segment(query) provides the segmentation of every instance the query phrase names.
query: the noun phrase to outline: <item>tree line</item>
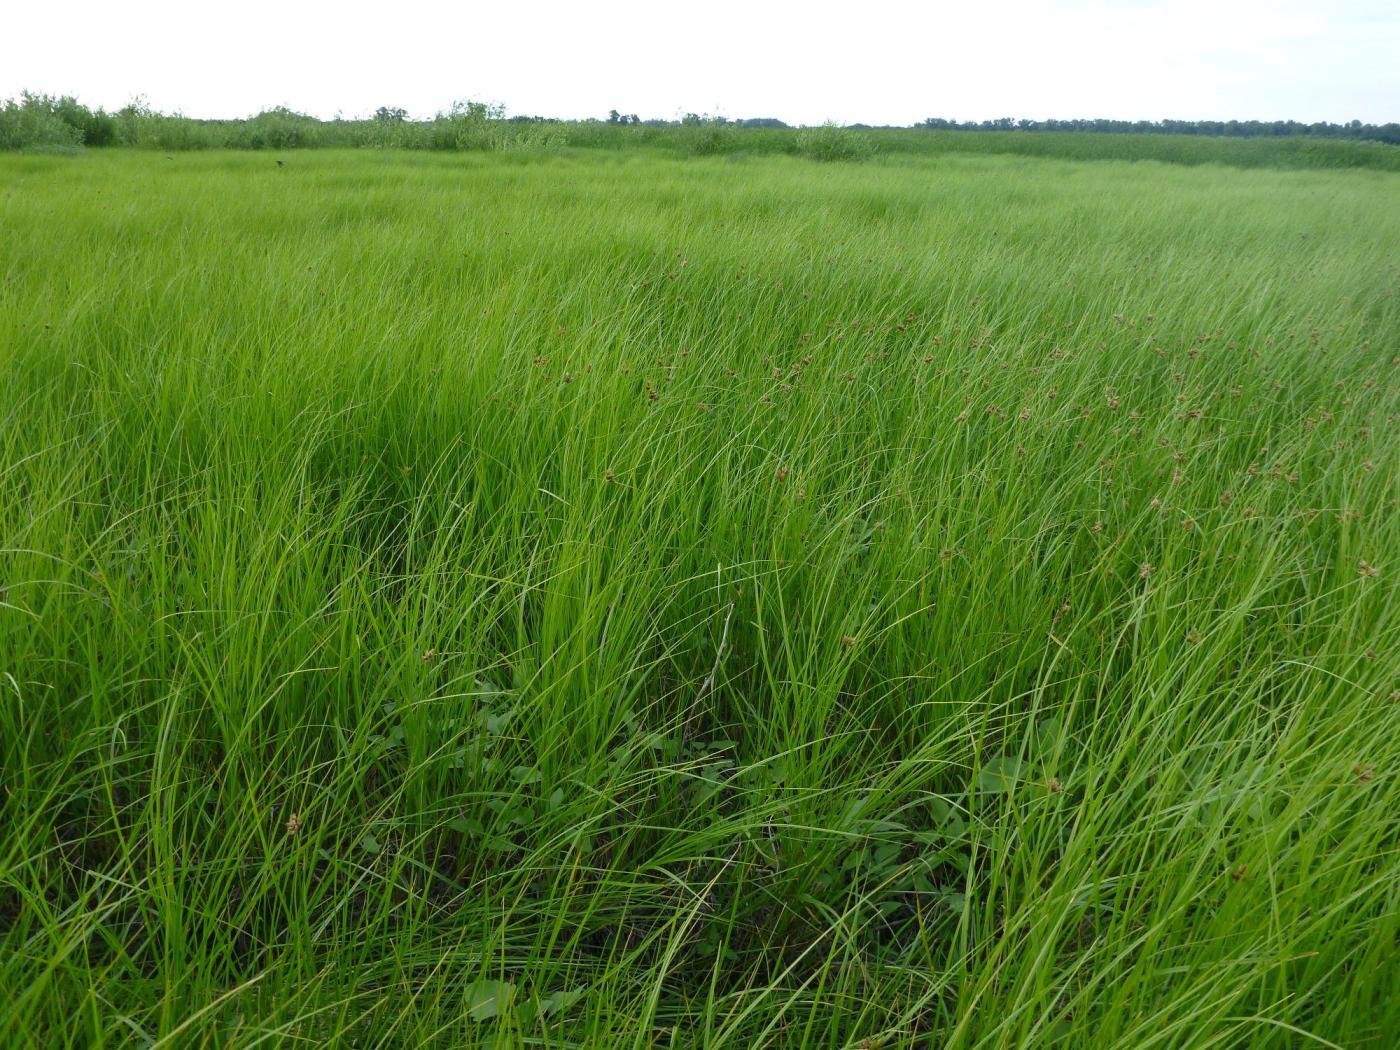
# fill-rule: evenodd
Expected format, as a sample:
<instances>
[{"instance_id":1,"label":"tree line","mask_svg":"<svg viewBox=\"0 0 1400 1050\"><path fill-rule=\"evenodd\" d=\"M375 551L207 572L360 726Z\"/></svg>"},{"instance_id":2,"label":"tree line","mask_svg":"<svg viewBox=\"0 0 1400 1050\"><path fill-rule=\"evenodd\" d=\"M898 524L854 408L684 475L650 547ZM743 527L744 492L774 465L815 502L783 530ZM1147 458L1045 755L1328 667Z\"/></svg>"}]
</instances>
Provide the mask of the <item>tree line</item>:
<instances>
[{"instance_id":1,"label":"tree line","mask_svg":"<svg viewBox=\"0 0 1400 1050\"><path fill-rule=\"evenodd\" d=\"M830 125L797 129L776 118L733 118L691 112L674 119L646 119L614 108L603 118L569 121L539 116L507 116L503 106L463 100L425 120L412 119L402 106L382 105L368 118L323 120L279 106L240 120L208 120L158 112L139 99L115 112L86 106L73 97L26 93L0 103L0 150L130 146L169 150L220 148L253 149L360 147L450 150L473 149L549 150L569 146L615 148L644 144L673 146L698 155L738 151L811 153L818 155L866 156L873 151L865 132L879 132L880 151L915 152L934 150L947 133L984 132L997 134L956 138L968 148L1053 155L1117 155L1121 152L1100 136L1177 136L1163 145L1172 156L1189 154L1202 162L1234 148L1226 140L1275 139L1269 149L1306 164L1338 162L1393 167L1394 157L1364 154L1366 148L1391 153L1383 144L1400 146L1400 124L1275 121L1133 121L1098 119L1050 120L1000 119L969 123L931 117L911 126ZM1315 151L1340 149L1351 139L1351 154L1322 157ZM1124 155L1154 155L1157 151L1139 143ZM1076 135L1040 136L1041 132L1077 133L1100 145L1076 142Z\"/></svg>"},{"instance_id":2,"label":"tree line","mask_svg":"<svg viewBox=\"0 0 1400 1050\"><path fill-rule=\"evenodd\" d=\"M1355 120L1342 124L1327 122L1306 123L1293 120L1260 121L1256 120L1174 120L1050 119L1041 121L1006 117L978 122L966 122L930 117L914 126L930 130L963 131L1043 131L1110 133L1197 135L1225 137L1301 137L1372 140L1400 144L1400 123L1372 124Z\"/></svg>"}]
</instances>

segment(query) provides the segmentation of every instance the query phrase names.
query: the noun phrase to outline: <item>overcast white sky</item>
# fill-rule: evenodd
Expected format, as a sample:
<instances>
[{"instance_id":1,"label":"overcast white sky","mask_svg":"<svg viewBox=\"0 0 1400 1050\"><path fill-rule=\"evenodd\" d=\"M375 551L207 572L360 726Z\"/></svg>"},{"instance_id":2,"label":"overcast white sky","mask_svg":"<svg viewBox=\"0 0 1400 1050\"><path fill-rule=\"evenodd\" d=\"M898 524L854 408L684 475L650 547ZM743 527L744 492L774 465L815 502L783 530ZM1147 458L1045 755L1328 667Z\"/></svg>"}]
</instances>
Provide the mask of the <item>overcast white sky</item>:
<instances>
[{"instance_id":1,"label":"overcast white sky","mask_svg":"<svg viewBox=\"0 0 1400 1050\"><path fill-rule=\"evenodd\" d=\"M243 116L277 104L323 116L367 114L380 105L397 105L424 117L462 97L503 102L510 112L568 117L605 116L610 108L668 119L686 111L816 122L908 123L933 115L965 120L1000 117L1239 118L1388 122L1400 120L1400 0L1001 0L958 2L712 0L685 4L627 0L461 3L270 0L3 0L0 18L0 97L28 90L74 94L90 104L119 107L140 93L156 108L212 117Z\"/></svg>"}]
</instances>

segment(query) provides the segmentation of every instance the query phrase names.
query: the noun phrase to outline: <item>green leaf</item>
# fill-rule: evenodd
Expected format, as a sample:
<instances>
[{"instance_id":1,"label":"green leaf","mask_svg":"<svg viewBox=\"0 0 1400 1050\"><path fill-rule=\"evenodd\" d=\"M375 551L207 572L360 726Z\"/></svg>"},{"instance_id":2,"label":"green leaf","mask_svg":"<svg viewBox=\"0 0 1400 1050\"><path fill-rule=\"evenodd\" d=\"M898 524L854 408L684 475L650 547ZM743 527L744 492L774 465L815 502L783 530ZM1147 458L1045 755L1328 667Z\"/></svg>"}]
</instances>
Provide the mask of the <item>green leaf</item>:
<instances>
[{"instance_id":1,"label":"green leaf","mask_svg":"<svg viewBox=\"0 0 1400 1050\"><path fill-rule=\"evenodd\" d=\"M1022 763L1019 758L1003 755L994 757L985 764L975 777L975 784L979 790L993 792L999 791L1010 792L1021 777Z\"/></svg>"},{"instance_id":2,"label":"green leaf","mask_svg":"<svg viewBox=\"0 0 1400 1050\"><path fill-rule=\"evenodd\" d=\"M496 1017L511 1006L515 993L515 985L509 982L490 980L472 982L465 988L466 1006L469 1017L476 1021L483 1021Z\"/></svg>"},{"instance_id":3,"label":"green leaf","mask_svg":"<svg viewBox=\"0 0 1400 1050\"><path fill-rule=\"evenodd\" d=\"M498 735L504 730L514 714L514 709L512 708L498 714L488 710L481 712L478 718L481 725L489 735Z\"/></svg>"},{"instance_id":4,"label":"green leaf","mask_svg":"<svg viewBox=\"0 0 1400 1050\"><path fill-rule=\"evenodd\" d=\"M1043 720L1038 724L1036 733L1035 746L1038 753L1044 755L1051 751L1059 740L1063 732L1059 719L1051 717Z\"/></svg>"},{"instance_id":5,"label":"green leaf","mask_svg":"<svg viewBox=\"0 0 1400 1050\"><path fill-rule=\"evenodd\" d=\"M359 843L360 847L367 852L373 855L378 855L381 851L381 844L377 838L371 833L366 832L362 837Z\"/></svg>"},{"instance_id":6,"label":"green leaf","mask_svg":"<svg viewBox=\"0 0 1400 1050\"><path fill-rule=\"evenodd\" d=\"M457 818L449 822L449 828L459 833L479 836L484 833L484 828L480 821L472 818Z\"/></svg>"},{"instance_id":7,"label":"green leaf","mask_svg":"<svg viewBox=\"0 0 1400 1050\"><path fill-rule=\"evenodd\" d=\"M960 913L964 911L966 904L966 897L964 893L947 890L943 890L940 895L942 900L948 907L952 911Z\"/></svg>"},{"instance_id":8,"label":"green leaf","mask_svg":"<svg viewBox=\"0 0 1400 1050\"><path fill-rule=\"evenodd\" d=\"M895 865L902 848L899 843L890 843L878 847L874 850L873 859L873 866L882 871Z\"/></svg>"},{"instance_id":9,"label":"green leaf","mask_svg":"<svg viewBox=\"0 0 1400 1050\"><path fill-rule=\"evenodd\" d=\"M933 796L930 800L930 806L935 832L919 833L922 835L935 834L940 837L931 841L938 841L942 839L959 840L965 836L968 826L962 811L947 799L940 796ZM930 840L920 837L920 841L929 844Z\"/></svg>"},{"instance_id":10,"label":"green leaf","mask_svg":"<svg viewBox=\"0 0 1400 1050\"><path fill-rule=\"evenodd\" d=\"M583 996L585 990L581 989L563 990L553 992L539 1001L539 1014L543 1019L562 1012Z\"/></svg>"}]
</instances>

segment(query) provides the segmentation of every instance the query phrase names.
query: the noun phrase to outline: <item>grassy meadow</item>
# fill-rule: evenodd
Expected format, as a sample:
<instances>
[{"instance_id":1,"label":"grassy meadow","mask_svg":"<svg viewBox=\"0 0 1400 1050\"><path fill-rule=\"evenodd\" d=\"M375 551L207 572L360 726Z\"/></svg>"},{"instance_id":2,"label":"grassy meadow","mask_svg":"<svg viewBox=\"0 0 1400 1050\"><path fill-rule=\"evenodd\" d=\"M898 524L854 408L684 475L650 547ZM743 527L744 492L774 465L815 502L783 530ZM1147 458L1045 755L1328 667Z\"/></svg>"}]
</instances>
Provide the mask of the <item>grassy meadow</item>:
<instances>
[{"instance_id":1,"label":"grassy meadow","mask_svg":"<svg viewBox=\"0 0 1400 1050\"><path fill-rule=\"evenodd\" d=\"M13 1046L1234 1048L1383 1047L1400 1022L1400 174L950 153L826 165L791 155L685 158L622 149L557 155L364 151L159 153L0 156L0 1041Z\"/></svg>"}]
</instances>

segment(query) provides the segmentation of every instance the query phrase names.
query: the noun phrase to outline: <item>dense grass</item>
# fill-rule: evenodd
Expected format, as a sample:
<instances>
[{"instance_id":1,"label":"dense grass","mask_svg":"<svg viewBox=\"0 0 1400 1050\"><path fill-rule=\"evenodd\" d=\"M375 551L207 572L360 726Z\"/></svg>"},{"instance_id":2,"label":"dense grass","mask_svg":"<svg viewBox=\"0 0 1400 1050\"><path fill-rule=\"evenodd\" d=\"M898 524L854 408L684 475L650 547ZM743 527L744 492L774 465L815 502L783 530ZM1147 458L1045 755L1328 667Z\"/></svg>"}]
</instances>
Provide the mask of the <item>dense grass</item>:
<instances>
[{"instance_id":1,"label":"dense grass","mask_svg":"<svg viewBox=\"0 0 1400 1050\"><path fill-rule=\"evenodd\" d=\"M1400 176L1371 172L1278 172L963 155L827 166L791 158L537 157L380 153L156 154L0 158L0 478L0 982L0 1030L13 1045L693 1046L1200 1047L1380 1046L1399 1029L1400 637L1400 426Z\"/></svg>"}]
</instances>

